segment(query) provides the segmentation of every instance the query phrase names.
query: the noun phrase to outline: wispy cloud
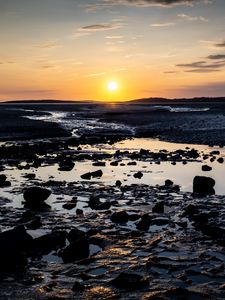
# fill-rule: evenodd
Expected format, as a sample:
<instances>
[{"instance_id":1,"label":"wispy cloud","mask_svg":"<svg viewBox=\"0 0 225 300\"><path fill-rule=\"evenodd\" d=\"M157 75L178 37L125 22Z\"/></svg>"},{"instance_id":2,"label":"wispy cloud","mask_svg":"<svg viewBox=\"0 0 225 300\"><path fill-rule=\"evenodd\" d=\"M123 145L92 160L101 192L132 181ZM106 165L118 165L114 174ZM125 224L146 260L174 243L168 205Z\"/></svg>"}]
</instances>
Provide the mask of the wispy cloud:
<instances>
[{"instance_id":1,"label":"wispy cloud","mask_svg":"<svg viewBox=\"0 0 225 300\"><path fill-rule=\"evenodd\" d=\"M105 72L99 72L101 73L96 73L88 74L87 77L96 77L103 76L107 73Z\"/></svg>"},{"instance_id":2,"label":"wispy cloud","mask_svg":"<svg viewBox=\"0 0 225 300\"><path fill-rule=\"evenodd\" d=\"M217 72L221 70L221 69L225 67L225 60L221 60L213 62L205 61L198 61L190 63L181 64L177 64L176 67L178 67L183 68L185 72L192 73L202 73ZM212 56L208 56L206 59L212 60ZM216 60L215 56L214 59Z\"/></svg>"},{"instance_id":3,"label":"wispy cloud","mask_svg":"<svg viewBox=\"0 0 225 300\"><path fill-rule=\"evenodd\" d=\"M33 45L34 48L47 49L55 48L59 46L59 44L55 41L46 41L44 42L38 43Z\"/></svg>"},{"instance_id":4,"label":"wispy cloud","mask_svg":"<svg viewBox=\"0 0 225 300\"><path fill-rule=\"evenodd\" d=\"M215 44L216 47L222 47L220 48L225 47L225 40L221 42Z\"/></svg>"},{"instance_id":5,"label":"wispy cloud","mask_svg":"<svg viewBox=\"0 0 225 300\"><path fill-rule=\"evenodd\" d=\"M170 27L175 25L177 24L173 22L170 22L166 23L155 23L151 24L151 27Z\"/></svg>"},{"instance_id":6,"label":"wispy cloud","mask_svg":"<svg viewBox=\"0 0 225 300\"><path fill-rule=\"evenodd\" d=\"M121 28L124 25L120 23L102 23L100 24L95 24L82 27L77 30L80 32L88 32L86 33L91 32L102 31L113 30Z\"/></svg>"},{"instance_id":7,"label":"wispy cloud","mask_svg":"<svg viewBox=\"0 0 225 300\"><path fill-rule=\"evenodd\" d=\"M188 21L197 21L208 22L208 19L205 18L201 16L193 16L185 14L179 14L176 16L180 19Z\"/></svg>"}]
</instances>

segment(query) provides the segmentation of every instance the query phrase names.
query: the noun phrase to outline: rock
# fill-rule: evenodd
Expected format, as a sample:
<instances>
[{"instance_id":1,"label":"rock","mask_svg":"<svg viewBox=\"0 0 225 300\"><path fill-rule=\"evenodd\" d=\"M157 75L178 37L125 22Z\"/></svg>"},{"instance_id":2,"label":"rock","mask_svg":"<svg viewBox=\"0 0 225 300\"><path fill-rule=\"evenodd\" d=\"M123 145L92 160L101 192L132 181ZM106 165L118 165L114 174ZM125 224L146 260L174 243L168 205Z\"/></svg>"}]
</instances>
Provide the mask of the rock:
<instances>
[{"instance_id":1,"label":"rock","mask_svg":"<svg viewBox=\"0 0 225 300\"><path fill-rule=\"evenodd\" d=\"M76 212L77 215L83 215L83 210L81 209L77 209Z\"/></svg>"},{"instance_id":2,"label":"rock","mask_svg":"<svg viewBox=\"0 0 225 300\"><path fill-rule=\"evenodd\" d=\"M87 173L86 173L82 175L81 176L82 179L86 180L90 180L91 178L91 173L89 172Z\"/></svg>"},{"instance_id":3,"label":"rock","mask_svg":"<svg viewBox=\"0 0 225 300\"><path fill-rule=\"evenodd\" d=\"M91 173L91 176L95 178L99 178L102 177L103 173L102 170L98 170L96 171Z\"/></svg>"},{"instance_id":4,"label":"rock","mask_svg":"<svg viewBox=\"0 0 225 300\"><path fill-rule=\"evenodd\" d=\"M136 178L141 179L143 177L143 173L139 171L140 172L138 172L133 175L135 179Z\"/></svg>"},{"instance_id":5,"label":"rock","mask_svg":"<svg viewBox=\"0 0 225 300\"><path fill-rule=\"evenodd\" d=\"M71 210L75 208L77 204L75 201L70 201L62 205L63 208L69 210Z\"/></svg>"},{"instance_id":6,"label":"rock","mask_svg":"<svg viewBox=\"0 0 225 300\"><path fill-rule=\"evenodd\" d=\"M65 244L66 235L67 235L66 231L53 231L53 232L39 237L33 240L33 245L32 250L33 256L47 255L48 254L54 250L56 250L61 248L66 245Z\"/></svg>"},{"instance_id":7,"label":"rock","mask_svg":"<svg viewBox=\"0 0 225 300\"><path fill-rule=\"evenodd\" d=\"M148 287L149 283L149 279L141 274L137 273L125 272L123 272L116 277L116 278L111 281L112 284L119 288L131 290L139 289L143 288Z\"/></svg>"},{"instance_id":8,"label":"rock","mask_svg":"<svg viewBox=\"0 0 225 300\"><path fill-rule=\"evenodd\" d=\"M213 168L207 165L203 165L202 167L202 171L211 171L212 169Z\"/></svg>"},{"instance_id":9,"label":"rock","mask_svg":"<svg viewBox=\"0 0 225 300\"><path fill-rule=\"evenodd\" d=\"M152 208L152 212L155 213L164 213L164 202L162 201L157 203L156 203L154 207Z\"/></svg>"},{"instance_id":10,"label":"rock","mask_svg":"<svg viewBox=\"0 0 225 300\"><path fill-rule=\"evenodd\" d=\"M114 212L111 217L111 221L115 223L127 223L129 219L129 216L126 211L120 211L118 212Z\"/></svg>"},{"instance_id":11,"label":"rock","mask_svg":"<svg viewBox=\"0 0 225 300\"><path fill-rule=\"evenodd\" d=\"M98 178L102 177L103 173L102 170L97 170L97 171L85 173L86 174L81 175L81 178L85 180L89 180L93 177L94 178Z\"/></svg>"},{"instance_id":12,"label":"rock","mask_svg":"<svg viewBox=\"0 0 225 300\"><path fill-rule=\"evenodd\" d=\"M122 183L120 180L117 180L116 182L116 186L119 187L121 187Z\"/></svg>"},{"instance_id":13,"label":"rock","mask_svg":"<svg viewBox=\"0 0 225 300\"><path fill-rule=\"evenodd\" d=\"M89 244L86 238L86 237L82 238L81 238L73 242L69 245L61 252L61 256L64 262L65 263L69 263L87 258L89 255Z\"/></svg>"},{"instance_id":14,"label":"rock","mask_svg":"<svg viewBox=\"0 0 225 300\"><path fill-rule=\"evenodd\" d=\"M166 180L165 181L165 186L169 187L173 186L174 183L172 183L174 182L168 179Z\"/></svg>"},{"instance_id":15,"label":"rock","mask_svg":"<svg viewBox=\"0 0 225 300\"><path fill-rule=\"evenodd\" d=\"M74 228L68 233L67 238L70 243L76 242L85 238L86 237L86 233L83 231L77 228Z\"/></svg>"},{"instance_id":16,"label":"rock","mask_svg":"<svg viewBox=\"0 0 225 300\"><path fill-rule=\"evenodd\" d=\"M28 229L35 230L41 227L42 226L41 219L39 216L35 216L31 221L26 224L26 226Z\"/></svg>"},{"instance_id":17,"label":"rock","mask_svg":"<svg viewBox=\"0 0 225 300\"><path fill-rule=\"evenodd\" d=\"M46 206L48 205L43 202L51 195L51 191L50 190L38 187L30 187L24 191L23 195L25 202L25 206L26 208L37 209L45 207L48 207Z\"/></svg>"},{"instance_id":18,"label":"rock","mask_svg":"<svg viewBox=\"0 0 225 300\"><path fill-rule=\"evenodd\" d=\"M205 224L199 229L203 232L202 233L215 239L224 239L225 237L225 229L222 228L217 226L209 225L205 225Z\"/></svg>"},{"instance_id":19,"label":"rock","mask_svg":"<svg viewBox=\"0 0 225 300\"><path fill-rule=\"evenodd\" d=\"M29 174L25 174L24 177L25 178L26 178L30 180L31 180L35 179L36 175L33 173L27 173Z\"/></svg>"},{"instance_id":20,"label":"rock","mask_svg":"<svg viewBox=\"0 0 225 300\"><path fill-rule=\"evenodd\" d=\"M22 270L26 267L27 261L27 257L31 247L33 239L25 230L24 226L18 226L13 229L0 233L0 273L5 272Z\"/></svg>"},{"instance_id":21,"label":"rock","mask_svg":"<svg viewBox=\"0 0 225 300\"><path fill-rule=\"evenodd\" d=\"M137 162L133 161L134 162L128 162L127 165L129 166L133 166L137 165Z\"/></svg>"},{"instance_id":22,"label":"rock","mask_svg":"<svg viewBox=\"0 0 225 300\"><path fill-rule=\"evenodd\" d=\"M0 176L0 188L7 187L11 186L11 183L10 182L5 179L7 179L6 175L2 174Z\"/></svg>"},{"instance_id":23,"label":"rock","mask_svg":"<svg viewBox=\"0 0 225 300\"><path fill-rule=\"evenodd\" d=\"M72 288L73 291L83 291L85 289L85 285L82 283L78 281L75 281Z\"/></svg>"},{"instance_id":24,"label":"rock","mask_svg":"<svg viewBox=\"0 0 225 300\"><path fill-rule=\"evenodd\" d=\"M109 164L112 166L118 166L119 162L120 161L114 161Z\"/></svg>"},{"instance_id":25,"label":"rock","mask_svg":"<svg viewBox=\"0 0 225 300\"><path fill-rule=\"evenodd\" d=\"M93 166L104 167L106 166L106 163L105 162L101 162L97 161L99 162L95 162L92 164Z\"/></svg>"},{"instance_id":26,"label":"rock","mask_svg":"<svg viewBox=\"0 0 225 300\"><path fill-rule=\"evenodd\" d=\"M101 202L98 196L91 196L89 202L89 207L94 210L107 210L111 207L111 203L109 202Z\"/></svg>"},{"instance_id":27,"label":"rock","mask_svg":"<svg viewBox=\"0 0 225 300\"><path fill-rule=\"evenodd\" d=\"M138 222L136 226L138 230L145 231L147 231L149 228L151 224L152 220L150 216L146 214L142 216L140 221Z\"/></svg>"},{"instance_id":28,"label":"rock","mask_svg":"<svg viewBox=\"0 0 225 300\"><path fill-rule=\"evenodd\" d=\"M222 164L224 162L224 158L222 157L221 157L217 159L217 162Z\"/></svg>"},{"instance_id":29,"label":"rock","mask_svg":"<svg viewBox=\"0 0 225 300\"><path fill-rule=\"evenodd\" d=\"M209 177L200 176L196 176L193 181L193 193L199 194L202 195L211 195L215 194L214 185L215 187L215 180Z\"/></svg>"},{"instance_id":30,"label":"rock","mask_svg":"<svg viewBox=\"0 0 225 300\"><path fill-rule=\"evenodd\" d=\"M73 167L74 169L75 164L72 160L66 159L68 160L63 160L63 161L59 163L59 167L58 170L61 171L72 171Z\"/></svg>"}]
</instances>

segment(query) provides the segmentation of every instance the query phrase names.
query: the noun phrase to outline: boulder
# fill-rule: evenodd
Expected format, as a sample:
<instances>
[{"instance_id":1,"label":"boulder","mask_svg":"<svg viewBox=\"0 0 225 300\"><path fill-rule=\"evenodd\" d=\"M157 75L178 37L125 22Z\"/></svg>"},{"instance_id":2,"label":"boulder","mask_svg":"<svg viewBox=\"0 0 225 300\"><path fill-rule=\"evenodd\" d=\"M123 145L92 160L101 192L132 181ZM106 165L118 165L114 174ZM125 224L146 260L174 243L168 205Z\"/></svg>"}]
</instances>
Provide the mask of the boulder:
<instances>
[{"instance_id":1,"label":"boulder","mask_svg":"<svg viewBox=\"0 0 225 300\"><path fill-rule=\"evenodd\" d=\"M0 272L7 272L23 270L26 266L27 262L27 257L31 247L33 239L25 230L24 226L18 226L13 229L0 233L0 268Z\"/></svg>"},{"instance_id":2,"label":"boulder","mask_svg":"<svg viewBox=\"0 0 225 300\"><path fill-rule=\"evenodd\" d=\"M11 183L10 182L5 179L7 179L6 175L2 174L0 176L0 187L3 187L1 188L11 186Z\"/></svg>"},{"instance_id":3,"label":"boulder","mask_svg":"<svg viewBox=\"0 0 225 300\"><path fill-rule=\"evenodd\" d=\"M33 240L33 244L32 251L33 256L39 256L46 255L55 250L62 248L65 244L66 234L68 234L64 231L53 231L53 232L39 237Z\"/></svg>"},{"instance_id":4,"label":"boulder","mask_svg":"<svg viewBox=\"0 0 225 300\"><path fill-rule=\"evenodd\" d=\"M89 202L89 207L94 210L107 210L111 207L111 203L109 202L101 202L98 196L91 196Z\"/></svg>"},{"instance_id":5,"label":"boulder","mask_svg":"<svg viewBox=\"0 0 225 300\"><path fill-rule=\"evenodd\" d=\"M135 179L136 178L141 179L143 177L143 173L139 171L140 172L138 172L133 175Z\"/></svg>"},{"instance_id":6,"label":"boulder","mask_svg":"<svg viewBox=\"0 0 225 300\"><path fill-rule=\"evenodd\" d=\"M174 183L172 183L174 182L169 179L168 179L166 180L165 181L165 185L166 187L170 187L173 186Z\"/></svg>"},{"instance_id":7,"label":"boulder","mask_svg":"<svg viewBox=\"0 0 225 300\"><path fill-rule=\"evenodd\" d=\"M193 193L203 195L211 195L215 194L214 185L215 187L215 180L209 177L200 176L196 176L193 181Z\"/></svg>"},{"instance_id":8,"label":"boulder","mask_svg":"<svg viewBox=\"0 0 225 300\"><path fill-rule=\"evenodd\" d=\"M155 213L164 213L164 202L162 201L157 203L156 203L154 207L153 205L152 212Z\"/></svg>"},{"instance_id":9,"label":"boulder","mask_svg":"<svg viewBox=\"0 0 225 300\"><path fill-rule=\"evenodd\" d=\"M126 211L120 211L118 212L114 212L111 217L111 221L115 223L127 223L129 219L129 216Z\"/></svg>"},{"instance_id":10,"label":"boulder","mask_svg":"<svg viewBox=\"0 0 225 300\"><path fill-rule=\"evenodd\" d=\"M212 169L213 168L207 165L203 165L202 167L202 171L211 171Z\"/></svg>"},{"instance_id":11,"label":"boulder","mask_svg":"<svg viewBox=\"0 0 225 300\"><path fill-rule=\"evenodd\" d=\"M25 207L27 208L36 209L46 207L48 205L43 202L51 195L51 191L47 189L38 187L30 187L24 191L23 195L25 202Z\"/></svg>"},{"instance_id":12,"label":"boulder","mask_svg":"<svg viewBox=\"0 0 225 300\"><path fill-rule=\"evenodd\" d=\"M61 256L64 262L65 263L69 263L87 258L89 255L89 244L86 237L84 237L76 240L69 245L61 252Z\"/></svg>"},{"instance_id":13,"label":"boulder","mask_svg":"<svg viewBox=\"0 0 225 300\"><path fill-rule=\"evenodd\" d=\"M68 160L65 160L59 163L59 167L58 170L61 171L68 171L66 172L72 171L73 167L74 169L75 164L72 160L66 159Z\"/></svg>"}]
</instances>

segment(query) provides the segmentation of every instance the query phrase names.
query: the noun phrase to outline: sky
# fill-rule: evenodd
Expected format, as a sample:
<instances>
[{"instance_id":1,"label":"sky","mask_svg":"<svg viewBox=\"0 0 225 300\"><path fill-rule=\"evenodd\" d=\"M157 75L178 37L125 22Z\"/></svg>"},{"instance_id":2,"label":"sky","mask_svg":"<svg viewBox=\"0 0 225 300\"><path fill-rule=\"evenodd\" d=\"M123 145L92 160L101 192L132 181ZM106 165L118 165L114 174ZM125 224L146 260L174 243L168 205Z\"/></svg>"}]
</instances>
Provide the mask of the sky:
<instances>
[{"instance_id":1,"label":"sky","mask_svg":"<svg viewBox=\"0 0 225 300\"><path fill-rule=\"evenodd\" d=\"M180 97L225 96L225 0L219 0L40 0L0 0L0 101L8 100L43 99L120 101L134 99L153 97L179 98ZM116 83L117 87L111 91L109 82Z\"/></svg>"}]
</instances>

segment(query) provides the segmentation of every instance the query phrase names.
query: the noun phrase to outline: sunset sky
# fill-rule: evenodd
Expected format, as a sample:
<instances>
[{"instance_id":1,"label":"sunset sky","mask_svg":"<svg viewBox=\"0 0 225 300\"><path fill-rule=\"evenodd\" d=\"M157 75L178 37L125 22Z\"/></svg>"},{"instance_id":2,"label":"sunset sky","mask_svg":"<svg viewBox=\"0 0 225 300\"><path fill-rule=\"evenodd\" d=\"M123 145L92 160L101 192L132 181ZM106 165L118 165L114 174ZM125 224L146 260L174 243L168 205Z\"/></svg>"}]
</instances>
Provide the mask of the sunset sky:
<instances>
[{"instance_id":1,"label":"sunset sky","mask_svg":"<svg viewBox=\"0 0 225 300\"><path fill-rule=\"evenodd\" d=\"M48 99L101 100L105 101L116 100L123 100L148 97L166 97L225 96L225 0L219 0L86 0L0 0L0 100L29 99ZM109 82L118 84L115 89L109 89Z\"/></svg>"}]
</instances>

